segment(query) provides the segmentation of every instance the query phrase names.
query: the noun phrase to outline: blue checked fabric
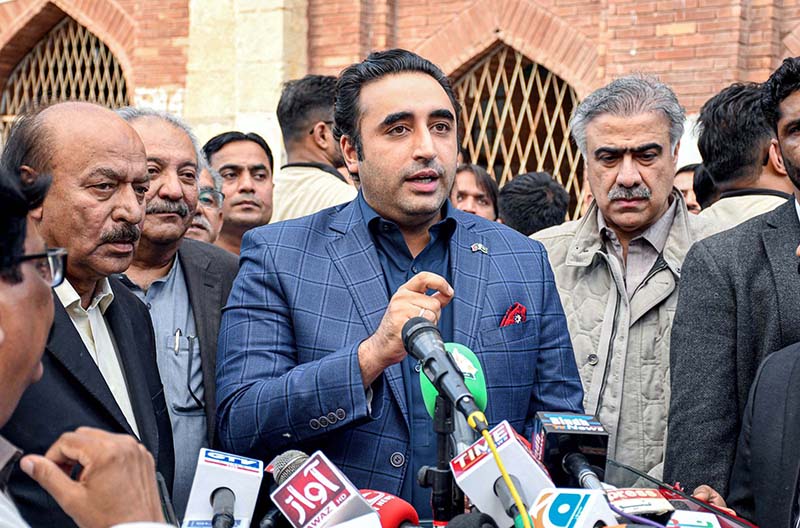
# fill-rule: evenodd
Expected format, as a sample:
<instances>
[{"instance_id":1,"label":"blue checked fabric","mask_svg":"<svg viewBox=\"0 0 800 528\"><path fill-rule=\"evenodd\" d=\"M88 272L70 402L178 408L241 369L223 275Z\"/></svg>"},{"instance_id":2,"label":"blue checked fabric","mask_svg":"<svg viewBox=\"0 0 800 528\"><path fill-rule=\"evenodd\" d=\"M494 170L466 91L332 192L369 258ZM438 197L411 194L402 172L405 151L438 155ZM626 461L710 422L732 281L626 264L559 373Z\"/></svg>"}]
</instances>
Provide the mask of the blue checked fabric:
<instances>
[{"instance_id":1,"label":"blue checked fabric","mask_svg":"<svg viewBox=\"0 0 800 528\"><path fill-rule=\"evenodd\" d=\"M359 209L353 202L306 217L255 229L244 235L240 269L222 316L217 361L218 431L222 449L268 461L287 449L321 450L358 486L398 494L409 465L396 463L410 456L408 415L401 365L390 366L373 385L373 398L369 410L357 360L357 346L377 329L389 301L377 255ZM530 439L534 414L540 410L582 412L583 394L564 315L543 245L499 224L455 210L458 226L452 236L450 250L454 291L454 338L477 353L486 374L488 394L487 417L492 425L504 419ZM516 301L527 307L527 322L499 328L506 311ZM488 252L470 250L476 242L486 247Z\"/></svg>"}]
</instances>

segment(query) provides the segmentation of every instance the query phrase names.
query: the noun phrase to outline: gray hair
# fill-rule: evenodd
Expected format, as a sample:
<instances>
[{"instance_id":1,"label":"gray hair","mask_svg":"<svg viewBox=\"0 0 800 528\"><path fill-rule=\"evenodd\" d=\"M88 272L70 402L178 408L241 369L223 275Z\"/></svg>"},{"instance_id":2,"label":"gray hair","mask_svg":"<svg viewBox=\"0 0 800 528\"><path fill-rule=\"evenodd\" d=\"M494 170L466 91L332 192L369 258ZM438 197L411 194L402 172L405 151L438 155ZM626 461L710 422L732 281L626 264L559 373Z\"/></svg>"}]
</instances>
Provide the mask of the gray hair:
<instances>
[{"instance_id":1,"label":"gray hair","mask_svg":"<svg viewBox=\"0 0 800 528\"><path fill-rule=\"evenodd\" d=\"M636 74L615 79L607 85L593 92L582 101L574 111L570 121L571 133L583 156L587 158L586 126L595 118L604 114L627 117L650 112L663 112L669 123L670 146L672 153L684 132L685 112L671 88L653 77Z\"/></svg>"},{"instance_id":2,"label":"gray hair","mask_svg":"<svg viewBox=\"0 0 800 528\"><path fill-rule=\"evenodd\" d=\"M156 118L166 122L172 125L186 134L190 140L194 149L198 167L198 175L204 159L200 145L190 126L180 118L170 113L153 109L127 106L114 110L120 117L129 123L142 118Z\"/></svg>"},{"instance_id":3,"label":"gray hair","mask_svg":"<svg viewBox=\"0 0 800 528\"><path fill-rule=\"evenodd\" d=\"M213 186L215 190L221 193L222 191L223 180L219 172L212 168L206 156L201 152L200 157L200 162L199 166L198 173L202 172L203 170L207 170L211 177L213 182Z\"/></svg>"}]
</instances>

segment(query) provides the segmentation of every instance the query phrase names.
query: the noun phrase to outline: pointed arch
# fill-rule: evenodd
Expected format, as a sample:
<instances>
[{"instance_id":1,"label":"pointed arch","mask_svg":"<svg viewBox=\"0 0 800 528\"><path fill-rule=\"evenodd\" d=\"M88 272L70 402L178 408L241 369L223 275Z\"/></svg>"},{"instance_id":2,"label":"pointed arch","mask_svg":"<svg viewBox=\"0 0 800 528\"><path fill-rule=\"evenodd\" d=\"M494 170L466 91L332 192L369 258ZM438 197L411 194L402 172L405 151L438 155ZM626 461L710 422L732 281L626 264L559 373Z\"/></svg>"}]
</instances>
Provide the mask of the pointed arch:
<instances>
[{"instance_id":1,"label":"pointed arch","mask_svg":"<svg viewBox=\"0 0 800 528\"><path fill-rule=\"evenodd\" d=\"M133 86L131 77L132 61L136 30L136 23L131 16L121 9L115 0L35 0L10 20L0 20L0 27L6 27L0 35L0 86L4 86L15 67L36 44L57 24L66 16L71 17L101 39L118 60L126 78L128 88L133 94Z\"/></svg>"},{"instance_id":2,"label":"pointed arch","mask_svg":"<svg viewBox=\"0 0 800 528\"><path fill-rule=\"evenodd\" d=\"M456 76L500 41L519 51L569 83L582 99L598 86L599 55L595 44L562 19L550 13L530 0L478 0L429 38L421 43L415 51L438 65L450 76Z\"/></svg>"}]
</instances>

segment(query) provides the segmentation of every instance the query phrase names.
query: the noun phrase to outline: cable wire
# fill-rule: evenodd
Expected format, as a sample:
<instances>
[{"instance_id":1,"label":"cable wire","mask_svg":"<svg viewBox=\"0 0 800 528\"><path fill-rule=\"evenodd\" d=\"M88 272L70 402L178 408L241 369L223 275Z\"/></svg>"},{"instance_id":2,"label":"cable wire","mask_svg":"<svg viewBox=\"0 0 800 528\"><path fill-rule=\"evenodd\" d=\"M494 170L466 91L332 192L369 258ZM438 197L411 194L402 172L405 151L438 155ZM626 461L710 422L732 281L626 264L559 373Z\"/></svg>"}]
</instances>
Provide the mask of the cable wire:
<instances>
[{"instance_id":1,"label":"cable wire","mask_svg":"<svg viewBox=\"0 0 800 528\"><path fill-rule=\"evenodd\" d=\"M482 435L490 449L498 469L513 498L522 520L524 528L531 528L531 520L526 508L503 463L500 457L495 444L488 429L487 421L484 414L479 411L475 411L468 416L468 424Z\"/></svg>"}]
</instances>

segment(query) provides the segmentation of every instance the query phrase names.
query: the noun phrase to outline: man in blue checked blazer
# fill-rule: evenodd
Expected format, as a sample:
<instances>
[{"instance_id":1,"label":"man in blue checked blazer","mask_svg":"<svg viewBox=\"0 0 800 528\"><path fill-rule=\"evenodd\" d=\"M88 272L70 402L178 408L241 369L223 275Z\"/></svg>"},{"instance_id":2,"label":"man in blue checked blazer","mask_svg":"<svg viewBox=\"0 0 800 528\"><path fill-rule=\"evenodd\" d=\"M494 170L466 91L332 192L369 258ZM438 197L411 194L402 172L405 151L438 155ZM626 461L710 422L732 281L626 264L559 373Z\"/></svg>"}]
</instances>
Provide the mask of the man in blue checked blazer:
<instances>
[{"instance_id":1,"label":"man in blue checked blazer","mask_svg":"<svg viewBox=\"0 0 800 528\"><path fill-rule=\"evenodd\" d=\"M338 79L334 128L349 170L361 180L361 191L354 201L310 216L252 230L243 239L240 269L222 318L217 364L218 432L223 449L268 460L287 449L322 450L359 487L387 491L411 501L422 517L430 517L430 492L415 484L418 467L436 462L435 437L419 389L417 364L404 350L400 334L406 320L420 315L438 324L445 341L461 342L476 352L485 370L488 393L487 417L492 425L504 419L529 438L536 410L582 411L583 395L564 315L543 246L505 227L453 208L447 200L456 169L458 105L445 75L431 63L403 49L372 53L365 61L347 68Z\"/></svg>"}]
</instances>

